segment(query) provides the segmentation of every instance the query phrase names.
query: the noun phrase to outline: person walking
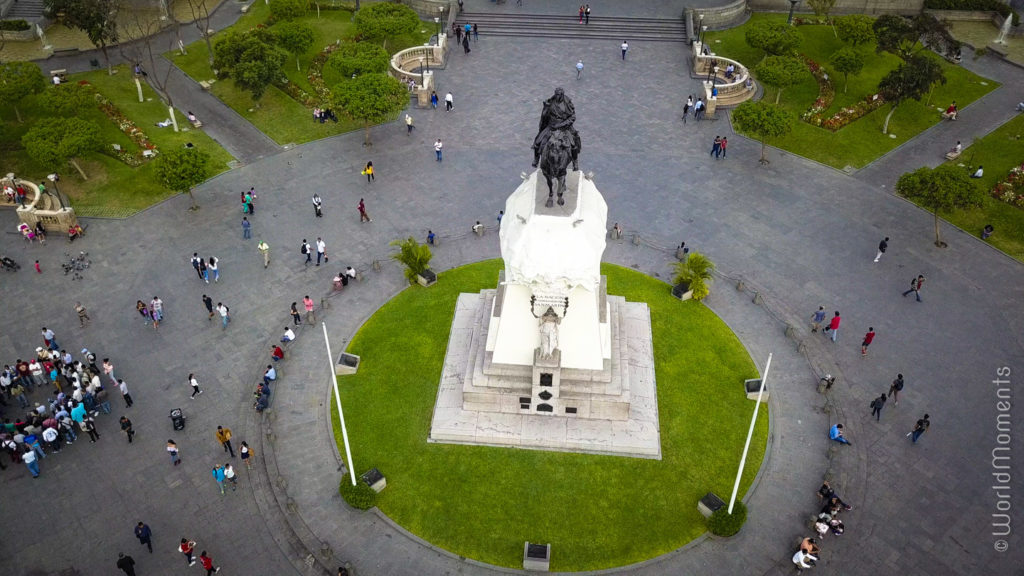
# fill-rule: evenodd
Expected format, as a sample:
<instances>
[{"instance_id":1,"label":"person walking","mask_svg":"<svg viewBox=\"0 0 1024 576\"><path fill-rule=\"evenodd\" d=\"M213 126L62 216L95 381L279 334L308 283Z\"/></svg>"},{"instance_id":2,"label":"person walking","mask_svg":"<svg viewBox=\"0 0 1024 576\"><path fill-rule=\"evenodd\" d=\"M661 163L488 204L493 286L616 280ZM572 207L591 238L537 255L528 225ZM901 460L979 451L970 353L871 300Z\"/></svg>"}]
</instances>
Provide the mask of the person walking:
<instances>
[{"instance_id":1,"label":"person walking","mask_svg":"<svg viewBox=\"0 0 1024 576\"><path fill-rule=\"evenodd\" d=\"M887 395L884 393L879 397L875 399L869 404L872 409L872 416L876 416L876 421L880 421L880 415L885 403L887 399Z\"/></svg>"},{"instance_id":2,"label":"person walking","mask_svg":"<svg viewBox=\"0 0 1024 576\"><path fill-rule=\"evenodd\" d=\"M366 175L368 183L374 182L375 178L374 169L372 161L368 161L364 167L363 172Z\"/></svg>"},{"instance_id":3,"label":"person walking","mask_svg":"<svg viewBox=\"0 0 1024 576\"><path fill-rule=\"evenodd\" d=\"M405 121L407 129L407 136L411 136L412 133L415 127L413 123L413 118L409 114L405 114Z\"/></svg>"},{"instance_id":4,"label":"person walking","mask_svg":"<svg viewBox=\"0 0 1024 576\"><path fill-rule=\"evenodd\" d=\"M478 29L478 25L477 23L473 23L472 27L473 37L474 42L478 41L479 35Z\"/></svg>"},{"instance_id":5,"label":"person walking","mask_svg":"<svg viewBox=\"0 0 1024 576\"><path fill-rule=\"evenodd\" d=\"M329 260L326 254L326 245L322 238L318 237L316 241L316 246L317 258L316 267L320 266L322 258L324 263L327 263Z\"/></svg>"},{"instance_id":6,"label":"person walking","mask_svg":"<svg viewBox=\"0 0 1024 576\"><path fill-rule=\"evenodd\" d=\"M579 59L575 66L577 73L577 79L578 81L581 77L582 73L584 69L584 65L582 59Z\"/></svg>"},{"instance_id":7,"label":"person walking","mask_svg":"<svg viewBox=\"0 0 1024 576\"><path fill-rule=\"evenodd\" d=\"M101 437L96 430L94 417L90 415L83 418L83 422L86 431L90 438L90 443L94 443Z\"/></svg>"},{"instance_id":8,"label":"person walking","mask_svg":"<svg viewBox=\"0 0 1024 576\"><path fill-rule=\"evenodd\" d=\"M292 317L294 325L299 326L301 323L301 316L297 308L297 303L293 302L290 307L290 313Z\"/></svg>"},{"instance_id":9,"label":"person walking","mask_svg":"<svg viewBox=\"0 0 1024 576\"><path fill-rule=\"evenodd\" d=\"M232 433L230 429L222 426L217 426L216 438L221 444L225 451L229 452L232 458L234 458L235 454L231 443Z\"/></svg>"},{"instance_id":10,"label":"person walking","mask_svg":"<svg viewBox=\"0 0 1024 576\"><path fill-rule=\"evenodd\" d=\"M202 298L204 305L208 312L208 320L212 320L215 314L214 309L212 298L203 293Z\"/></svg>"},{"instance_id":11,"label":"person walking","mask_svg":"<svg viewBox=\"0 0 1024 576\"><path fill-rule=\"evenodd\" d=\"M121 392L127 408L129 408L133 405L133 401L128 389L127 385L123 379L118 379L118 383L119 391Z\"/></svg>"},{"instance_id":12,"label":"person walking","mask_svg":"<svg viewBox=\"0 0 1024 576\"><path fill-rule=\"evenodd\" d=\"M190 261L199 279L203 281L203 277L201 269L201 259L195 251L192 256Z\"/></svg>"},{"instance_id":13,"label":"person walking","mask_svg":"<svg viewBox=\"0 0 1024 576\"><path fill-rule=\"evenodd\" d=\"M261 239L258 244L258 249L262 256L264 262L264 266L265 270L268 267L270 259L269 249L269 245L265 241Z\"/></svg>"},{"instance_id":14,"label":"person walking","mask_svg":"<svg viewBox=\"0 0 1024 576\"><path fill-rule=\"evenodd\" d=\"M189 399L194 399L196 395L200 394L203 392L200 388L197 380L194 376L194 373L190 373L188 376L188 383L192 389L192 393Z\"/></svg>"},{"instance_id":15,"label":"person walking","mask_svg":"<svg viewBox=\"0 0 1024 576\"><path fill-rule=\"evenodd\" d=\"M139 540L141 545L146 545L150 553L152 553L152 533L150 527L140 520L134 530L135 537Z\"/></svg>"},{"instance_id":16,"label":"person walking","mask_svg":"<svg viewBox=\"0 0 1024 576\"><path fill-rule=\"evenodd\" d=\"M926 432L930 426L929 414L924 414L923 418L919 419L916 423L913 429L907 436L912 438L912 442L916 443L922 434Z\"/></svg>"},{"instance_id":17,"label":"person walking","mask_svg":"<svg viewBox=\"0 0 1024 576\"><path fill-rule=\"evenodd\" d=\"M119 553L117 562L116 563L116 567L123 571L128 576L135 576L134 566L135 562L131 556L126 556L122 553Z\"/></svg>"},{"instance_id":18,"label":"person walking","mask_svg":"<svg viewBox=\"0 0 1024 576\"><path fill-rule=\"evenodd\" d=\"M438 106L439 102L439 98L436 92L437 91L432 91L431 94L430 100L432 109L436 110Z\"/></svg>"},{"instance_id":19,"label":"person walking","mask_svg":"<svg viewBox=\"0 0 1024 576\"><path fill-rule=\"evenodd\" d=\"M91 319L88 315L86 308L80 302L76 302L75 306L74 308L78 316L79 321L81 327L85 327L86 325Z\"/></svg>"},{"instance_id":20,"label":"person walking","mask_svg":"<svg viewBox=\"0 0 1024 576\"><path fill-rule=\"evenodd\" d=\"M316 319L314 309L314 303L310 296L306 295L303 299L303 303L306 313L306 321L311 324L315 323Z\"/></svg>"},{"instance_id":21,"label":"person walking","mask_svg":"<svg viewBox=\"0 0 1024 576\"><path fill-rule=\"evenodd\" d=\"M360 223L365 222L372 222L372 219L368 215L365 206L364 198L360 198L357 208L359 212L360 216Z\"/></svg>"},{"instance_id":22,"label":"person walking","mask_svg":"<svg viewBox=\"0 0 1024 576\"><path fill-rule=\"evenodd\" d=\"M442 162L442 157L443 159L442 153L443 145L442 141L439 137L434 144L435 153L437 162Z\"/></svg>"},{"instance_id":23,"label":"person walking","mask_svg":"<svg viewBox=\"0 0 1024 576\"><path fill-rule=\"evenodd\" d=\"M128 439L128 443L131 444L133 441L134 434L132 421L125 416L121 416L119 423L122 431L126 433Z\"/></svg>"},{"instance_id":24,"label":"person walking","mask_svg":"<svg viewBox=\"0 0 1024 576\"><path fill-rule=\"evenodd\" d=\"M848 445L852 444L847 440L843 434L843 424L835 424L830 428L829 433L829 438L834 441Z\"/></svg>"},{"instance_id":25,"label":"person walking","mask_svg":"<svg viewBox=\"0 0 1024 576\"><path fill-rule=\"evenodd\" d=\"M626 59L626 55L629 48L628 42L624 40L620 46L622 60L624 61Z\"/></svg>"},{"instance_id":26,"label":"person walking","mask_svg":"<svg viewBox=\"0 0 1024 576\"><path fill-rule=\"evenodd\" d=\"M220 567L215 567L213 561L211 557L207 555L207 551L203 550L201 553L199 558L201 565L207 572L206 576L210 576L215 573L220 571Z\"/></svg>"},{"instance_id":27,"label":"person walking","mask_svg":"<svg viewBox=\"0 0 1024 576\"><path fill-rule=\"evenodd\" d=\"M185 556L188 566L193 566L196 562L193 556L193 553L196 542L188 540L187 538L182 538L178 550Z\"/></svg>"},{"instance_id":28,"label":"person walking","mask_svg":"<svg viewBox=\"0 0 1024 576\"><path fill-rule=\"evenodd\" d=\"M831 340L835 343L837 339L838 330L840 326L841 320L840 312L835 310L834 316L825 330L831 333Z\"/></svg>"},{"instance_id":29,"label":"person walking","mask_svg":"<svg viewBox=\"0 0 1024 576\"><path fill-rule=\"evenodd\" d=\"M228 307L222 303L218 302L217 307L217 311L220 315L222 319L222 330L226 330L227 327L231 319L229 313L230 312Z\"/></svg>"},{"instance_id":30,"label":"person walking","mask_svg":"<svg viewBox=\"0 0 1024 576\"><path fill-rule=\"evenodd\" d=\"M727 154L727 147L728 143L727 141L727 137L723 137L721 143L720 147L721 157L725 158Z\"/></svg>"},{"instance_id":31,"label":"person walking","mask_svg":"<svg viewBox=\"0 0 1024 576\"><path fill-rule=\"evenodd\" d=\"M213 276L215 284L219 282L219 259L211 255L208 260L208 264L207 266L208 270Z\"/></svg>"},{"instance_id":32,"label":"person walking","mask_svg":"<svg viewBox=\"0 0 1024 576\"><path fill-rule=\"evenodd\" d=\"M699 97L694 105L694 119L699 122L703 116L706 106L703 101L702 97Z\"/></svg>"},{"instance_id":33,"label":"person walking","mask_svg":"<svg viewBox=\"0 0 1024 576\"><path fill-rule=\"evenodd\" d=\"M584 24L587 25L589 24L589 20L591 12L591 9L588 3L585 8L584 15Z\"/></svg>"},{"instance_id":34,"label":"person walking","mask_svg":"<svg viewBox=\"0 0 1024 576\"><path fill-rule=\"evenodd\" d=\"M219 488L221 494L225 495L224 484L225 477L224 472L224 466L216 466L212 468L212 474Z\"/></svg>"},{"instance_id":35,"label":"person walking","mask_svg":"<svg viewBox=\"0 0 1024 576\"><path fill-rule=\"evenodd\" d=\"M178 448L176 444L173 440L169 439L166 446L166 450L170 456L173 465L176 466L182 462L179 456L179 452Z\"/></svg>"},{"instance_id":36,"label":"person walking","mask_svg":"<svg viewBox=\"0 0 1024 576\"><path fill-rule=\"evenodd\" d=\"M248 220L247 217L243 217L241 224L242 227L243 239L251 239L251 224Z\"/></svg>"},{"instance_id":37,"label":"person walking","mask_svg":"<svg viewBox=\"0 0 1024 576\"><path fill-rule=\"evenodd\" d=\"M322 200L318 193L314 193L312 197L312 201L314 208L315 213L315 217L319 218L322 217Z\"/></svg>"},{"instance_id":38,"label":"person walking","mask_svg":"<svg viewBox=\"0 0 1024 576\"><path fill-rule=\"evenodd\" d=\"M878 246L876 255L873 262L877 263L886 251L888 246L889 237L885 237L879 244Z\"/></svg>"},{"instance_id":39,"label":"person walking","mask_svg":"<svg viewBox=\"0 0 1024 576\"><path fill-rule=\"evenodd\" d=\"M34 479L39 477L40 473L36 452L30 449L21 455L21 459L29 470Z\"/></svg>"},{"instance_id":40,"label":"person walking","mask_svg":"<svg viewBox=\"0 0 1024 576\"><path fill-rule=\"evenodd\" d=\"M873 327L869 327L868 331L865 335L862 342L861 351L862 357L867 355L867 351L875 336L875 333Z\"/></svg>"},{"instance_id":41,"label":"person walking","mask_svg":"<svg viewBox=\"0 0 1024 576\"><path fill-rule=\"evenodd\" d=\"M200 270L202 278L205 283L209 284L209 272L208 267L204 259L200 258Z\"/></svg>"},{"instance_id":42,"label":"person walking","mask_svg":"<svg viewBox=\"0 0 1024 576\"><path fill-rule=\"evenodd\" d=\"M137 311L143 319L145 325L149 325L151 318L151 314L149 309L143 301L137 299L136 308Z\"/></svg>"},{"instance_id":43,"label":"person walking","mask_svg":"<svg viewBox=\"0 0 1024 576\"><path fill-rule=\"evenodd\" d=\"M246 441L242 441L240 448L240 453L242 461L246 464L247 469L251 469L251 461L252 453Z\"/></svg>"},{"instance_id":44,"label":"person walking","mask_svg":"<svg viewBox=\"0 0 1024 576\"><path fill-rule=\"evenodd\" d=\"M717 159L719 157L721 148L721 140L720 136L716 135L714 139L713 144L709 156L713 156Z\"/></svg>"},{"instance_id":45,"label":"person walking","mask_svg":"<svg viewBox=\"0 0 1024 576\"><path fill-rule=\"evenodd\" d=\"M453 107L453 97L452 93L448 90L445 97L445 101L446 111L448 112L452 111Z\"/></svg>"},{"instance_id":46,"label":"person walking","mask_svg":"<svg viewBox=\"0 0 1024 576\"><path fill-rule=\"evenodd\" d=\"M579 24L583 24L584 20L585 11L585 7L582 3L579 7L578 12Z\"/></svg>"},{"instance_id":47,"label":"person walking","mask_svg":"<svg viewBox=\"0 0 1024 576\"><path fill-rule=\"evenodd\" d=\"M237 476L232 465L229 463L225 463L224 467L225 481L229 483L231 487L232 492L235 492L237 488Z\"/></svg>"},{"instance_id":48,"label":"person walking","mask_svg":"<svg viewBox=\"0 0 1024 576\"><path fill-rule=\"evenodd\" d=\"M819 306L819 308L812 316L811 329L812 327L812 333L816 333L820 329L825 317L826 312L823 306Z\"/></svg>"},{"instance_id":49,"label":"person walking","mask_svg":"<svg viewBox=\"0 0 1024 576\"><path fill-rule=\"evenodd\" d=\"M312 261L312 250L306 239L304 238L300 247L300 253L306 257L304 263L307 267Z\"/></svg>"},{"instance_id":50,"label":"person walking","mask_svg":"<svg viewBox=\"0 0 1024 576\"><path fill-rule=\"evenodd\" d=\"M918 275L916 278L912 279L909 290L905 291L902 295L905 297L912 292L915 293L916 298L918 302L922 302L920 295L921 290L925 281L925 277L922 275Z\"/></svg>"},{"instance_id":51,"label":"person walking","mask_svg":"<svg viewBox=\"0 0 1024 576\"><path fill-rule=\"evenodd\" d=\"M897 378L892 382L887 396L894 398L894 405L898 405L898 393L903 390L904 386L904 378L902 373L898 373Z\"/></svg>"},{"instance_id":52,"label":"person walking","mask_svg":"<svg viewBox=\"0 0 1024 576\"><path fill-rule=\"evenodd\" d=\"M693 95L689 95L685 104L684 105L684 111L682 117L684 124L686 124L689 113L694 104Z\"/></svg>"}]
</instances>

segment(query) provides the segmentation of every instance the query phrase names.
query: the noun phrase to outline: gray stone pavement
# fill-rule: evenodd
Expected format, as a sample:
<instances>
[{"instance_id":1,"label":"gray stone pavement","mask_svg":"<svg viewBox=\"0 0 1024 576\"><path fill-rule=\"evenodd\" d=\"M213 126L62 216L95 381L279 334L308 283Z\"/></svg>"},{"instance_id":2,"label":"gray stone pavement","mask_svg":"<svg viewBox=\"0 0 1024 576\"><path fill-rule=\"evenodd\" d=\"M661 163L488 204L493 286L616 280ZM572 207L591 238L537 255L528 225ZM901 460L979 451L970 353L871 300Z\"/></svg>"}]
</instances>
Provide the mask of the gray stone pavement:
<instances>
[{"instance_id":1,"label":"gray stone pavement","mask_svg":"<svg viewBox=\"0 0 1024 576\"><path fill-rule=\"evenodd\" d=\"M324 236L334 266L356 262L361 269L389 252L387 241L431 228L443 235L436 259L438 269L497 255L496 236L452 240L478 219L489 224L527 166L540 103L560 83L575 101L583 142L582 169L594 170L612 221L660 246L686 241L763 295L771 316L720 279L707 303L735 329L758 365L773 351L772 449L751 499L751 521L735 540L705 540L627 572L631 574L789 572L793 544L817 505L813 492L826 472L855 509L845 515L850 533L826 540L820 571L847 574L1009 574L1018 569L1020 538L1009 537L1009 553L994 553L989 519L997 504L989 474L996 432L995 369L1024 358L1020 327L1024 268L966 234L947 229L948 250L931 247L931 217L878 188L774 150L770 167L757 166L758 145L732 134L724 121L684 125L676 119L686 93L696 89L673 46L634 44L626 64L617 59L616 46L539 40L527 46L483 36L468 58L460 54L437 80L455 94L455 112L413 110L418 130L409 138L399 123L374 128L374 147L364 150L359 133L312 143L222 175L199 189L200 213L186 213L187 199L180 196L126 221L93 221L83 244L95 260L82 282L64 282L57 265L66 245L23 247L15 235L0 236L0 249L22 262L22 272L0 275L6 299L20 307L0 317L0 347L6 360L33 349L39 323L55 328L69 349L84 345L113 358L133 390L138 443L125 448L112 417L101 419L99 444L79 444L42 462L43 478L32 482L23 466L0 472L8 497L0 516L7 526L19 518L33 545L6 538L0 545L0 571L54 574L73 566L83 574L110 573L118 549L133 552L142 575L181 571L173 541L188 534L231 571L283 574L306 570L294 537L284 533L284 520L319 554L309 535L330 545L334 558L350 559L362 574L488 573L492 570L424 546L372 513L356 513L342 505L335 489L340 476L327 428L329 403L322 343L313 327L302 328L275 392L272 441L260 439L253 478L243 471L240 492L220 497L208 468L224 458L212 435L218 423L233 427L237 439L257 443L249 395L267 356L266 345L287 322L287 303L327 290L332 269L305 269L297 247L302 237ZM389 264L333 299L326 319L335 354L367 315L402 286L397 266ZM606 259L666 277L668 257L626 242L610 246ZM842 311L845 319L837 345L807 333L806 319L819 304ZM868 404L900 370L908 379L900 406L886 406L882 423L870 423ZM166 301L168 320L157 333L141 325L131 303L155 293ZM193 277L187 258L194 250L222 258L222 283L208 287ZM241 240L237 192L254 183L260 192L252 241ZM199 297L205 291L231 306L235 320L226 332L206 321ZM137 516L150 522L158 538L155 557L139 551L130 530ZM828 424L843 421L854 444L829 455L824 437ZM791 323L806 343L812 371L783 336L780 320ZM928 275L923 304L897 296L916 273ZM715 133L733 136L728 159L715 161L704 156ZM903 436L925 410L935 424L916 446ZM840 375L830 401L815 393L816 371ZM170 436L180 443L185 464L171 469L161 445ZM167 411L181 404L190 418L185 433L172 434ZM74 298L89 306L95 322L85 330L75 327ZM868 324L879 332L869 356L861 359L857 345ZM194 369L207 392L190 402L184 379ZM254 245L259 236L272 245L272 265L264 271ZM316 190L325 198L325 219L314 220L307 196ZM364 196L374 223L359 225L354 204ZM889 253L874 265L874 247L883 234L892 237ZM358 172L368 158L377 166L377 182L368 185ZM437 136L445 140L445 162L435 163L430 145ZM584 56L589 74L577 83L571 65ZM34 276L27 264L39 257L46 273ZM11 231L14 214L2 212L0 225Z\"/></svg>"}]
</instances>

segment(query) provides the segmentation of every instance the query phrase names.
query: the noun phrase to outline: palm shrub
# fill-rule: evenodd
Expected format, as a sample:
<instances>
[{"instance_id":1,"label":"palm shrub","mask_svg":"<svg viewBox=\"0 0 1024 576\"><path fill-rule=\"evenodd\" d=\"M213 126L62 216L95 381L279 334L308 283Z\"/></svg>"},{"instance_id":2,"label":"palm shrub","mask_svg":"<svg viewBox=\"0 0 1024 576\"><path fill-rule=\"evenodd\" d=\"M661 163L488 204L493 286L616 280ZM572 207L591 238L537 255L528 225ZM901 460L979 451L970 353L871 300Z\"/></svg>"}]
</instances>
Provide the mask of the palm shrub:
<instances>
[{"instance_id":1,"label":"palm shrub","mask_svg":"<svg viewBox=\"0 0 1024 576\"><path fill-rule=\"evenodd\" d=\"M694 300L700 301L708 295L709 291L708 284L711 280L715 265L708 257L698 252L691 252L687 259L676 263L674 267L675 274L674 279L674 284L687 284Z\"/></svg>"},{"instance_id":2,"label":"palm shrub","mask_svg":"<svg viewBox=\"0 0 1024 576\"><path fill-rule=\"evenodd\" d=\"M405 240L398 240L391 242L391 245L398 247L400 250L391 257L405 266L404 274L407 280L413 285L417 282L416 277L428 269L432 254L428 246L419 244L412 236Z\"/></svg>"},{"instance_id":3,"label":"palm shrub","mask_svg":"<svg viewBox=\"0 0 1024 576\"><path fill-rule=\"evenodd\" d=\"M728 508L724 506L715 511L707 521L708 530L712 533L719 536L726 537L732 536L739 532L747 517L747 509L742 501L735 501L732 515L728 513Z\"/></svg>"}]
</instances>

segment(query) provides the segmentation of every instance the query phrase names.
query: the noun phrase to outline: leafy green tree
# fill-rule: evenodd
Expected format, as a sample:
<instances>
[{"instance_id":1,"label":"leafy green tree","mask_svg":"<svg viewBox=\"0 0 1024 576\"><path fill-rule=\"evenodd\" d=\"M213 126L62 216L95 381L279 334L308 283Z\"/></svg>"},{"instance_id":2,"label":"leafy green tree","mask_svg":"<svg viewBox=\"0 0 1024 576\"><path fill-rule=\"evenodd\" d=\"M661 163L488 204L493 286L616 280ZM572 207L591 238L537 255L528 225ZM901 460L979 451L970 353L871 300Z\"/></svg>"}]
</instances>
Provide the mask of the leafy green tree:
<instances>
[{"instance_id":1,"label":"leafy green tree","mask_svg":"<svg viewBox=\"0 0 1024 576\"><path fill-rule=\"evenodd\" d=\"M327 58L326 66L345 78L370 73L382 73L388 70L390 58L386 50L379 45L367 42L351 42L343 44Z\"/></svg>"},{"instance_id":2,"label":"leafy green tree","mask_svg":"<svg viewBox=\"0 0 1024 576\"><path fill-rule=\"evenodd\" d=\"M336 106L354 119L363 121L365 130L364 145L371 145L370 136L370 125L390 120L409 104L410 98L407 88L399 81L386 74L364 74L353 79L344 81L336 86L333 91Z\"/></svg>"},{"instance_id":3,"label":"leafy green tree","mask_svg":"<svg viewBox=\"0 0 1024 576\"><path fill-rule=\"evenodd\" d=\"M807 0L807 2L813 11L817 19L821 20L828 21L830 12L834 7L836 3L836 0Z\"/></svg>"},{"instance_id":4,"label":"leafy green tree","mask_svg":"<svg viewBox=\"0 0 1024 576\"><path fill-rule=\"evenodd\" d=\"M358 10L355 14L355 24L358 34L365 39L376 42L381 42L386 48L386 39L412 33L421 25L418 15L409 7L402 4L385 2L371 4Z\"/></svg>"},{"instance_id":5,"label":"leafy green tree","mask_svg":"<svg viewBox=\"0 0 1024 576\"><path fill-rule=\"evenodd\" d=\"M91 104L95 105L95 97L86 87L76 84L65 83L47 88L40 97L41 104L48 110L63 116L72 116Z\"/></svg>"},{"instance_id":6,"label":"leafy green tree","mask_svg":"<svg viewBox=\"0 0 1024 576\"><path fill-rule=\"evenodd\" d=\"M915 171L903 174L897 181L896 192L904 197L914 200L934 213L935 245L939 247L946 247L946 243L942 241L940 233L939 213L952 210L981 206L984 194L971 179L966 171L954 165L944 164L935 168L923 167Z\"/></svg>"},{"instance_id":7,"label":"leafy green tree","mask_svg":"<svg viewBox=\"0 0 1024 576\"><path fill-rule=\"evenodd\" d=\"M933 57L923 54L918 54L911 57L911 61L899 65L897 69L890 71L879 83L878 90L882 97L891 104L891 108L885 119L883 127L883 134L887 133L889 122L897 107L904 101L908 99L920 100L936 83L945 84L946 78L941 67Z\"/></svg>"},{"instance_id":8,"label":"leafy green tree","mask_svg":"<svg viewBox=\"0 0 1024 576\"><path fill-rule=\"evenodd\" d=\"M754 71L758 79L763 83L777 89L775 103L778 104L783 90L798 83L807 77L809 70L798 58L790 56L769 56L756 66Z\"/></svg>"},{"instance_id":9,"label":"leafy green tree","mask_svg":"<svg viewBox=\"0 0 1024 576\"><path fill-rule=\"evenodd\" d=\"M268 86L284 78L282 67L288 56L273 44L274 36L265 30L253 30L242 33L232 32L215 44L215 65L222 77L232 77L237 86L249 92L254 102L258 101L265 92Z\"/></svg>"},{"instance_id":10,"label":"leafy green tree","mask_svg":"<svg viewBox=\"0 0 1024 576\"><path fill-rule=\"evenodd\" d=\"M67 26L81 30L86 33L93 45L101 49L108 68L108 74L113 74L112 65L108 54L107 47L118 43L119 33L117 23L117 15L119 7L119 0L69 0L64 6L65 15L63 21Z\"/></svg>"},{"instance_id":11,"label":"leafy green tree","mask_svg":"<svg viewBox=\"0 0 1024 576\"><path fill-rule=\"evenodd\" d=\"M760 163L764 164L768 163L765 155L766 143L768 139L781 137L791 131L795 118L791 113L777 106L761 101L754 102L748 100L736 108L732 113L732 121L743 131L755 134L760 140L762 145Z\"/></svg>"},{"instance_id":12,"label":"leafy green tree","mask_svg":"<svg viewBox=\"0 0 1024 576\"><path fill-rule=\"evenodd\" d=\"M46 88L46 81L39 67L32 62L12 61L0 65L0 104L13 106L18 123L24 122L17 107L19 101L32 94L38 94Z\"/></svg>"},{"instance_id":13,"label":"leafy green tree","mask_svg":"<svg viewBox=\"0 0 1024 576\"><path fill-rule=\"evenodd\" d=\"M390 243L400 250L390 256L405 266L404 275L410 284L416 284L416 276L421 274L428 269L432 254L429 247L424 244L420 244L411 236L405 240L396 240Z\"/></svg>"},{"instance_id":14,"label":"leafy green tree","mask_svg":"<svg viewBox=\"0 0 1024 576\"><path fill-rule=\"evenodd\" d=\"M855 47L875 41L875 34L873 27L875 20L870 17L865 15L856 14L838 17L834 20L834 25L839 39Z\"/></svg>"},{"instance_id":15,"label":"leafy green tree","mask_svg":"<svg viewBox=\"0 0 1024 576\"><path fill-rule=\"evenodd\" d=\"M846 46L833 53L831 60L832 65L836 70L844 75L844 93L847 93L849 74L858 75L864 66L864 58L863 54L851 47Z\"/></svg>"},{"instance_id":16,"label":"leafy green tree","mask_svg":"<svg viewBox=\"0 0 1024 576\"><path fill-rule=\"evenodd\" d=\"M197 185L203 182L210 176L210 155L196 148L191 148L177 148L163 154L156 160L156 170L158 178L168 188L179 193L188 193L191 201L190 211L198 208L192 190Z\"/></svg>"},{"instance_id":17,"label":"leafy green tree","mask_svg":"<svg viewBox=\"0 0 1024 576\"><path fill-rule=\"evenodd\" d=\"M269 0L269 8L272 18L276 21L289 21L303 16L309 11L309 4L308 0Z\"/></svg>"},{"instance_id":18,"label":"leafy green tree","mask_svg":"<svg viewBox=\"0 0 1024 576\"><path fill-rule=\"evenodd\" d=\"M242 61L244 54L249 51L262 49L258 44L275 45L276 39L269 29L253 29L246 31L230 31L219 38L213 48L214 60L213 67L217 69L221 77L230 77L231 71L238 62Z\"/></svg>"},{"instance_id":19,"label":"leafy green tree","mask_svg":"<svg viewBox=\"0 0 1024 576\"><path fill-rule=\"evenodd\" d=\"M763 51L766 56L773 55L778 56L791 54L798 48L802 41L802 37L795 27L779 21L762 21L750 26L745 34L746 43L752 47Z\"/></svg>"},{"instance_id":20,"label":"leafy green tree","mask_svg":"<svg viewBox=\"0 0 1024 576\"><path fill-rule=\"evenodd\" d=\"M98 150L102 146L99 127L93 122L74 117L67 118L45 118L37 122L22 136L22 143L27 154L34 160L50 170L58 170L67 163L71 163L84 179L89 179L78 163L77 158L85 154Z\"/></svg>"},{"instance_id":21,"label":"leafy green tree","mask_svg":"<svg viewBox=\"0 0 1024 576\"><path fill-rule=\"evenodd\" d=\"M923 13L910 19L894 15L882 15L874 22L873 27L877 42L877 51L892 53L907 63L926 46L938 52L949 53L959 48L960 42L954 39L949 31L949 24Z\"/></svg>"},{"instance_id":22,"label":"leafy green tree","mask_svg":"<svg viewBox=\"0 0 1024 576\"><path fill-rule=\"evenodd\" d=\"M296 59L297 70L301 71L300 56L306 52L313 46L314 40L314 33L312 28L305 24L294 22L285 22L280 24L275 25L272 29L277 40L278 45L294 55Z\"/></svg>"}]
</instances>

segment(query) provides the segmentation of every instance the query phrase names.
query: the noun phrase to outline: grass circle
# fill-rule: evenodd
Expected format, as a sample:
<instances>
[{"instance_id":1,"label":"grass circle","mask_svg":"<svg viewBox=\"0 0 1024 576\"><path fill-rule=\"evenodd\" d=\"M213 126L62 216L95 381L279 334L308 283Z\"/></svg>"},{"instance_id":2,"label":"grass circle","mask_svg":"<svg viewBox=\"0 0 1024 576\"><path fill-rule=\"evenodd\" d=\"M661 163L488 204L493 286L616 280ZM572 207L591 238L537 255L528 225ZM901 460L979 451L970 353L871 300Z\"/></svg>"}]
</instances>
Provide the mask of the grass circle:
<instances>
[{"instance_id":1,"label":"grass circle","mask_svg":"<svg viewBox=\"0 0 1024 576\"><path fill-rule=\"evenodd\" d=\"M523 541L552 544L552 570L565 571L604 569L642 561L681 547L704 532L707 525L695 505L710 490L725 498L730 495L753 407L743 393L742 380L757 376L757 370L737 337L715 314L698 302L675 300L666 283L625 268L603 264L602 271L608 278L608 292L650 306L653 333L663 459L659 461L623 457L430 443L426 442L458 293L495 287L502 260L491 260L443 272L431 288L411 287L390 300L367 321L354 338L348 351L361 357L358 374L338 378L357 475L375 466L387 477L387 488L377 496L377 507L410 532L454 554L505 567L522 568ZM760 417L750 450L739 494L746 492L763 459L768 431L767 418ZM335 414L335 438L341 446L340 428Z\"/></svg>"}]
</instances>

